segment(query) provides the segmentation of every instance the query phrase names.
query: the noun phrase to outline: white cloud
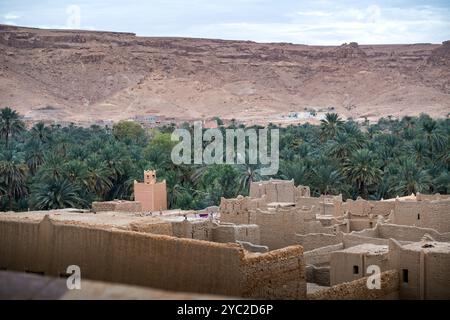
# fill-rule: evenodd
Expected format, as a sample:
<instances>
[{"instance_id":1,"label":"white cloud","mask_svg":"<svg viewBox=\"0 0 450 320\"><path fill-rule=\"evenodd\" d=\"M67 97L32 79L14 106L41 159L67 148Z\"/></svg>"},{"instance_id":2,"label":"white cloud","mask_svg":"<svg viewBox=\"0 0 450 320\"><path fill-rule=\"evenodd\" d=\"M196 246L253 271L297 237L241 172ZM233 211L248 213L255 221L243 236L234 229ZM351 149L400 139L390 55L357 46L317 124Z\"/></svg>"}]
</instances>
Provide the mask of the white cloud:
<instances>
[{"instance_id":1,"label":"white cloud","mask_svg":"<svg viewBox=\"0 0 450 320\"><path fill-rule=\"evenodd\" d=\"M14 13L11 12L6 14L3 17L4 19L9 20L14 20L20 18L20 16Z\"/></svg>"},{"instance_id":2,"label":"white cloud","mask_svg":"<svg viewBox=\"0 0 450 320\"><path fill-rule=\"evenodd\" d=\"M298 10L297 15L303 16L307 16L324 17L331 16L332 14L331 12L321 11L299 11Z\"/></svg>"}]
</instances>

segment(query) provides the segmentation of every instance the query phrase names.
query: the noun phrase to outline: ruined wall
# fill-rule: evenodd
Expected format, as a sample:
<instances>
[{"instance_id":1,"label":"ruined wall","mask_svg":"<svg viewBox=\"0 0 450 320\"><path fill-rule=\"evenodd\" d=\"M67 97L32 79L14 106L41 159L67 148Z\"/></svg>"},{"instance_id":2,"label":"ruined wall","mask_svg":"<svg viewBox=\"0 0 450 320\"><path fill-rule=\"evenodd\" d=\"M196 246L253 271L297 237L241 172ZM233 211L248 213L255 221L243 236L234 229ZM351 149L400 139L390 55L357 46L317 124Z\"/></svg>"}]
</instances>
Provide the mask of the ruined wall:
<instances>
[{"instance_id":1,"label":"ruined wall","mask_svg":"<svg viewBox=\"0 0 450 320\"><path fill-rule=\"evenodd\" d=\"M347 248L355 246L366 243L368 244L381 245L388 245L390 240L386 239L373 237L368 237L359 235L357 234L351 233L349 234L344 234L343 237L343 243L345 248Z\"/></svg>"},{"instance_id":2,"label":"ruined wall","mask_svg":"<svg viewBox=\"0 0 450 320\"><path fill-rule=\"evenodd\" d=\"M179 291L219 294L252 298L294 298L298 299L306 297L306 287L301 246L296 246L256 256L247 253L237 244L223 244L127 231L114 229L106 230L52 221L46 216L40 223L0 219L0 268L11 270L41 272L47 275L58 276L65 273L68 265L80 265L83 278L130 284Z\"/></svg>"},{"instance_id":3,"label":"ruined wall","mask_svg":"<svg viewBox=\"0 0 450 320\"><path fill-rule=\"evenodd\" d=\"M251 182L249 196L254 199L259 198L266 197L267 203L276 202L295 202L295 186L293 180L272 180L267 181Z\"/></svg>"},{"instance_id":4,"label":"ruined wall","mask_svg":"<svg viewBox=\"0 0 450 320\"><path fill-rule=\"evenodd\" d=\"M395 205L395 201L369 201L359 198L356 200L349 199L341 205L344 212L349 212L353 216L360 216L358 217L364 216L375 215L373 216L381 215L386 216L390 214L391 210L393 210Z\"/></svg>"},{"instance_id":5,"label":"ruined wall","mask_svg":"<svg viewBox=\"0 0 450 320\"><path fill-rule=\"evenodd\" d=\"M431 194L425 194L417 193L416 196L416 200L419 201L426 201L443 200L450 199L450 195L442 195L438 193L430 195Z\"/></svg>"},{"instance_id":6,"label":"ruined wall","mask_svg":"<svg viewBox=\"0 0 450 320\"><path fill-rule=\"evenodd\" d=\"M285 248L262 254L257 254L249 253L245 256L243 266L244 282L243 297L268 297L271 299L306 299L306 282L305 263L303 257L303 250L301 246L291 246Z\"/></svg>"},{"instance_id":7,"label":"ruined wall","mask_svg":"<svg viewBox=\"0 0 450 320\"><path fill-rule=\"evenodd\" d=\"M377 254L372 254L357 252L351 252L344 250L331 253L330 266L330 282L331 286L341 283L349 282L369 275L367 273L367 269L371 264L380 267L381 271L387 271L390 267L388 260L388 252ZM357 268L357 272L355 272L355 268Z\"/></svg>"},{"instance_id":8,"label":"ruined wall","mask_svg":"<svg viewBox=\"0 0 450 320\"><path fill-rule=\"evenodd\" d=\"M237 198L231 199L226 199L222 197L220 205L220 222L239 224L251 224L255 223L254 218L252 214L256 209L266 209L266 202L265 197L256 199L253 199L248 197L238 196Z\"/></svg>"},{"instance_id":9,"label":"ruined wall","mask_svg":"<svg viewBox=\"0 0 450 320\"><path fill-rule=\"evenodd\" d=\"M402 201L396 200L393 214L390 217L391 221L389 222L396 224L414 226L434 229L441 233L446 232L450 232L450 200L422 201Z\"/></svg>"},{"instance_id":10,"label":"ruined wall","mask_svg":"<svg viewBox=\"0 0 450 320\"><path fill-rule=\"evenodd\" d=\"M257 210L255 214L255 222L260 228L260 244L268 246L272 250L281 248L295 244L295 235L302 232L302 224L303 220L297 209L290 209L286 210L283 209L275 211L267 211Z\"/></svg>"},{"instance_id":11,"label":"ruined wall","mask_svg":"<svg viewBox=\"0 0 450 320\"><path fill-rule=\"evenodd\" d=\"M305 252L319 248L335 244L342 243L343 239L343 235L340 231L339 233L335 234L311 233L303 235L299 234L295 235L296 241L299 244L304 248Z\"/></svg>"},{"instance_id":12,"label":"ruined wall","mask_svg":"<svg viewBox=\"0 0 450 320\"><path fill-rule=\"evenodd\" d=\"M295 188L294 193L295 199L293 200L297 201L299 197L310 197L310 187L308 186L304 186L300 185Z\"/></svg>"},{"instance_id":13,"label":"ruined wall","mask_svg":"<svg viewBox=\"0 0 450 320\"><path fill-rule=\"evenodd\" d=\"M301 197L296 199L296 206L301 208L302 207L313 209L314 214L326 215L330 215L336 217L343 216L342 207L342 201L341 197L337 196L322 196L320 197Z\"/></svg>"},{"instance_id":14,"label":"ruined wall","mask_svg":"<svg viewBox=\"0 0 450 320\"><path fill-rule=\"evenodd\" d=\"M342 243L338 243L338 244L322 247L309 251L305 251L304 255L305 261L306 264L309 265L320 266L329 264L331 259L331 254L335 251L344 249L344 247Z\"/></svg>"},{"instance_id":15,"label":"ruined wall","mask_svg":"<svg viewBox=\"0 0 450 320\"><path fill-rule=\"evenodd\" d=\"M221 243L225 243L229 242L233 243L239 241L249 242L255 245L260 245L260 230L258 225L244 225L224 224L220 224L216 225L212 228L212 241Z\"/></svg>"},{"instance_id":16,"label":"ruined wall","mask_svg":"<svg viewBox=\"0 0 450 320\"><path fill-rule=\"evenodd\" d=\"M95 212L109 211L124 212L142 212L142 207L140 202L136 201L115 200L113 201L97 202L93 202L92 205L92 210Z\"/></svg>"},{"instance_id":17,"label":"ruined wall","mask_svg":"<svg viewBox=\"0 0 450 320\"><path fill-rule=\"evenodd\" d=\"M330 286L330 267L317 267L313 265L309 265L306 267L307 281L309 283L314 283L321 286Z\"/></svg>"},{"instance_id":18,"label":"ruined wall","mask_svg":"<svg viewBox=\"0 0 450 320\"><path fill-rule=\"evenodd\" d=\"M440 233L434 230L435 229L416 227L403 225L387 224L380 224L375 228L377 233L377 237L386 239L393 238L400 241L420 241L425 234L429 234L431 237L437 241L446 242L450 242L450 232Z\"/></svg>"},{"instance_id":19,"label":"ruined wall","mask_svg":"<svg viewBox=\"0 0 450 320\"><path fill-rule=\"evenodd\" d=\"M160 220L157 222L152 221L152 218L148 221L131 222L129 225L129 230L132 231L147 233L155 234L172 236L173 235L172 224L169 222L164 222Z\"/></svg>"},{"instance_id":20,"label":"ruined wall","mask_svg":"<svg viewBox=\"0 0 450 320\"><path fill-rule=\"evenodd\" d=\"M399 298L404 299L450 299L450 273L447 271L450 270L450 256L449 252L426 252L426 250L417 251L403 248L397 241L391 240L389 246L389 262L391 266L397 268L400 278L400 287ZM404 277L405 270L407 273L407 281Z\"/></svg>"},{"instance_id":21,"label":"ruined wall","mask_svg":"<svg viewBox=\"0 0 450 320\"><path fill-rule=\"evenodd\" d=\"M197 220L193 220L173 221L172 226L173 236L180 238L184 238L201 240L212 241L213 239L213 234L212 230L213 224L209 219L201 219Z\"/></svg>"},{"instance_id":22,"label":"ruined wall","mask_svg":"<svg viewBox=\"0 0 450 320\"><path fill-rule=\"evenodd\" d=\"M350 282L339 284L327 289L321 290L311 294L308 294L308 299L315 300L365 300L388 299L394 299L398 298L399 284L399 278L397 270L389 270L381 274L381 289L367 289L367 277Z\"/></svg>"}]
</instances>

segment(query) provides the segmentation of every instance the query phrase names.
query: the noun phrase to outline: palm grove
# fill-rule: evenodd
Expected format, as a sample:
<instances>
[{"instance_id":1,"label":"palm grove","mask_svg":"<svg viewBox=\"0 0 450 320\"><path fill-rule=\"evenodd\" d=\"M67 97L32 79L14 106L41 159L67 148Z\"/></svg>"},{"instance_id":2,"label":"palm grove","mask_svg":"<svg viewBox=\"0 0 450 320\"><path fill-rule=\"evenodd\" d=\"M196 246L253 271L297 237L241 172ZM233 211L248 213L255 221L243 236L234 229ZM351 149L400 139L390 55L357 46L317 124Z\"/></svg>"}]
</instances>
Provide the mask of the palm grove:
<instances>
[{"instance_id":1,"label":"palm grove","mask_svg":"<svg viewBox=\"0 0 450 320\"><path fill-rule=\"evenodd\" d=\"M260 175L260 167L256 165L174 165L169 155L175 142L171 141L171 133L175 127L171 125L145 131L138 123L126 121L115 124L111 130L94 125L89 128L73 126L45 125L39 122L27 131L18 113L10 108L2 108L0 114L0 211L13 210L17 211L71 207L88 208L92 202L117 199L133 199L133 180L142 180L143 170L151 168L157 170L159 179L166 179L168 188L169 208L196 209L218 204L221 197L231 198L240 194L247 195L250 182L271 177ZM400 120L384 118L373 124L341 120L337 114L329 113L319 126L304 124L280 128L280 170L273 178L294 179L296 185L309 185L313 195L342 193L344 198L384 199L417 193L450 193L450 119L435 120L424 114L419 117L405 117ZM237 128L233 121L229 128ZM187 122L184 127L193 130Z\"/></svg>"}]
</instances>

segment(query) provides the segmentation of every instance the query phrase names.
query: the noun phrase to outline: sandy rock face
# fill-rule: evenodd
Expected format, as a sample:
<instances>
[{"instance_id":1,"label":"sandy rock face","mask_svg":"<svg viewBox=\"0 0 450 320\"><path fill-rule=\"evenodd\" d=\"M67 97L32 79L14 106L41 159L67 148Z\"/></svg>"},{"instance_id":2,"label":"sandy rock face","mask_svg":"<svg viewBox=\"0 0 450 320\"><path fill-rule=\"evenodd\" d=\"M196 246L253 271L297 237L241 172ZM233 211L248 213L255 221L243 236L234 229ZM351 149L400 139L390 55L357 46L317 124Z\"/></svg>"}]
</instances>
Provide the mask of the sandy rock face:
<instances>
[{"instance_id":1,"label":"sandy rock face","mask_svg":"<svg viewBox=\"0 0 450 320\"><path fill-rule=\"evenodd\" d=\"M419 115L422 111L436 117L448 115L450 108L450 41L440 44L382 45L363 45L352 43L335 46L311 46L286 43L258 43L247 41L231 41L207 39L137 37L130 33L58 30L47 30L0 25L0 97L3 105L11 106L32 120L47 119L77 122L93 122L106 119L115 121L141 115L164 116L178 121L202 119L217 116L226 119L242 119L248 122L275 123L292 112L314 111L323 113L332 110L345 117L374 119L389 116Z\"/></svg>"}]
</instances>

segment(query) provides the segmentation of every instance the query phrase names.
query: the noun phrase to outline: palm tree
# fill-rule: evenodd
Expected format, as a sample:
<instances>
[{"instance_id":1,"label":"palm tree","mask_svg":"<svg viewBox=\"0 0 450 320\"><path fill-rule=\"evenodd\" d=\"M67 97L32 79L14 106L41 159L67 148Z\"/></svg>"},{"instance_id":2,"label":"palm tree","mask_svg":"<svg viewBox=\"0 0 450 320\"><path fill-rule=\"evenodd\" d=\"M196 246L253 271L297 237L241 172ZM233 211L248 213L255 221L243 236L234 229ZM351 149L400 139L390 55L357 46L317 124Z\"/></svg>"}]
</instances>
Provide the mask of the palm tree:
<instances>
[{"instance_id":1,"label":"palm tree","mask_svg":"<svg viewBox=\"0 0 450 320\"><path fill-rule=\"evenodd\" d=\"M425 140L426 140L432 156L433 156L433 154L443 150L445 146L446 142L445 140L445 136L438 130L436 121L432 120L428 120L423 123L422 128L424 132Z\"/></svg>"},{"instance_id":2,"label":"palm tree","mask_svg":"<svg viewBox=\"0 0 450 320\"><path fill-rule=\"evenodd\" d=\"M78 206L85 206L86 204L84 200L78 195L79 189L67 180L56 179L48 183L44 183L39 185L32 191L31 202L34 208L42 210L59 209L69 207L74 208Z\"/></svg>"},{"instance_id":3,"label":"palm tree","mask_svg":"<svg viewBox=\"0 0 450 320\"><path fill-rule=\"evenodd\" d=\"M0 109L0 137L5 138L5 147L8 148L10 137L14 135L19 134L25 129L24 123L21 121L18 113L10 108L6 107L7 108Z\"/></svg>"},{"instance_id":4,"label":"palm tree","mask_svg":"<svg viewBox=\"0 0 450 320\"><path fill-rule=\"evenodd\" d=\"M31 130L31 133L32 137L38 140L42 143L44 143L48 141L50 136L50 130L48 127L47 128L43 122L38 122L36 125L35 124Z\"/></svg>"},{"instance_id":5,"label":"palm tree","mask_svg":"<svg viewBox=\"0 0 450 320\"><path fill-rule=\"evenodd\" d=\"M303 162L293 161L288 162L284 161L281 164L280 169L281 177L289 180L294 178L295 185L307 185L310 180L310 170L307 165Z\"/></svg>"},{"instance_id":6,"label":"palm tree","mask_svg":"<svg viewBox=\"0 0 450 320\"><path fill-rule=\"evenodd\" d=\"M413 193L422 192L427 192L430 186L431 178L427 171L419 167L413 159L409 158L404 158L399 161L399 163L397 175L391 177L391 191L398 195L409 195Z\"/></svg>"},{"instance_id":7,"label":"palm tree","mask_svg":"<svg viewBox=\"0 0 450 320\"><path fill-rule=\"evenodd\" d=\"M322 119L321 122L320 128L321 132L320 134L322 141L325 141L336 136L337 133L342 131L344 122L342 120L336 113L328 113L325 115L325 119Z\"/></svg>"},{"instance_id":8,"label":"palm tree","mask_svg":"<svg viewBox=\"0 0 450 320\"><path fill-rule=\"evenodd\" d=\"M366 149L361 149L356 151L351 155L350 159L345 162L344 166L343 171L347 178L353 183L357 184L360 194L363 198L367 199L368 195L368 186L372 185L380 181L382 175L382 171L378 168L374 155L370 150Z\"/></svg>"},{"instance_id":9,"label":"palm tree","mask_svg":"<svg viewBox=\"0 0 450 320\"><path fill-rule=\"evenodd\" d=\"M241 165L237 165L236 168L238 172L238 177L239 185L238 192L241 193L247 194L249 191L250 185L252 182L261 180L262 178L260 170L259 165L253 164L243 164Z\"/></svg>"},{"instance_id":10,"label":"palm tree","mask_svg":"<svg viewBox=\"0 0 450 320\"><path fill-rule=\"evenodd\" d=\"M90 189L102 200L106 194L113 186L112 181L112 177L113 173L111 169L107 166L106 162L102 161L95 155L88 158L87 161L88 168L87 177Z\"/></svg>"},{"instance_id":11,"label":"palm tree","mask_svg":"<svg viewBox=\"0 0 450 320\"><path fill-rule=\"evenodd\" d=\"M27 165L23 163L23 155L20 153L15 153L10 150L6 150L6 151L0 154L0 185L3 185L2 189L4 189L8 198L9 208L11 211L13 208L13 200L20 198L28 194L26 183L27 169Z\"/></svg>"},{"instance_id":12,"label":"palm tree","mask_svg":"<svg viewBox=\"0 0 450 320\"><path fill-rule=\"evenodd\" d=\"M312 172L313 174L312 181L313 186L316 190L318 194L331 194L338 193L340 184L341 184L342 178L340 173L334 166L326 164L322 164L314 168Z\"/></svg>"},{"instance_id":13,"label":"palm tree","mask_svg":"<svg viewBox=\"0 0 450 320\"><path fill-rule=\"evenodd\" d=\"M329 155L337 159L341 160L345 159L349 157L353 151L361 147L361 144L356 140L350 137L343 133L338 133L334 139L328 141L325 147Z\"/></svg>"},{"instance_id":14,"label":"palm tree","mask_svg":"<svg viewBox=\"0 0 450 320\"><path fill-rule=\"evenodd\" d=\"M26 158L26 162L31 174L34 175L37 171L39 166L41 166L44 162L44 154L41 143L37 141L31 141L28 146L27 144Z\"/></svg>"}]
</instances>

